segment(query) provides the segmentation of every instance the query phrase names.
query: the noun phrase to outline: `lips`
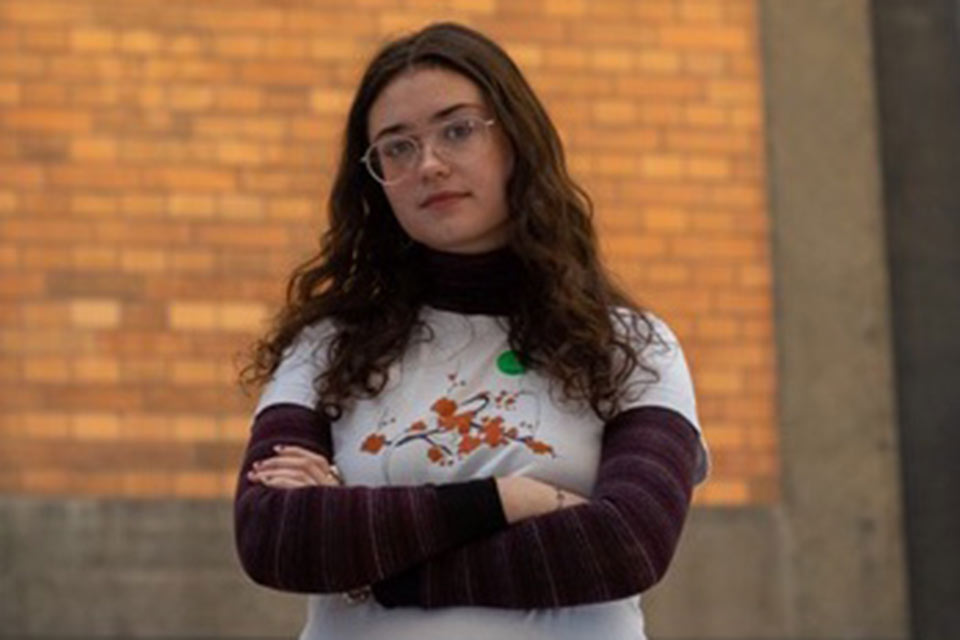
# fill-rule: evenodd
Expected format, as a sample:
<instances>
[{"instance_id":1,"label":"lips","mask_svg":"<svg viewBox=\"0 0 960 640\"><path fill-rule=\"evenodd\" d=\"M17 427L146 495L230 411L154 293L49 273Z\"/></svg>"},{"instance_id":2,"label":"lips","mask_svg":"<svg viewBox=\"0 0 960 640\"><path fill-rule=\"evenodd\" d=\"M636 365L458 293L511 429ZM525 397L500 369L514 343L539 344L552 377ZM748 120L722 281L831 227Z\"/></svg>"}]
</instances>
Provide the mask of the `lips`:
<instances>
[{"instance_id":1,"label":"lips","mask_svg":"<svg viewBox=\"0 0 960 640\"><path fill-rule=\"evenodd\" d=\"M431 195L420 203L420 207L427 207L433 205L465 197L469 194L465 192L456 192L446 191L444 192L439 192Z\"/></svg>"}]
</instances>

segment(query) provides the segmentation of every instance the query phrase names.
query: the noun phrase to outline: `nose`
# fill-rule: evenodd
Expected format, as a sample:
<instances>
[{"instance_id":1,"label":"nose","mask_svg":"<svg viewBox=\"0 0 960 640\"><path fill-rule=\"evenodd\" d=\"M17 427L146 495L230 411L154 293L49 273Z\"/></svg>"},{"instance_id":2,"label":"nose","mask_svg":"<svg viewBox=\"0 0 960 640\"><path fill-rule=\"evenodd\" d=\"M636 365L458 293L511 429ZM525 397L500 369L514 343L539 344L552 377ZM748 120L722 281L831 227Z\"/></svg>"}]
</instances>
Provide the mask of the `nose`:
<instances>
[{"instance_id":1,"label":"nose","mask_svg":"<svg viewBox=\"0 0 960 640\"><path fill-rule=\"evenodd\" d=\"M425 142L422 147L422 155L419 169L420 173L423 178L430 178L447 175L449 173L450 167L447 161L434 152L434 145L430 142Z\"/></svg>"}]
</instances>

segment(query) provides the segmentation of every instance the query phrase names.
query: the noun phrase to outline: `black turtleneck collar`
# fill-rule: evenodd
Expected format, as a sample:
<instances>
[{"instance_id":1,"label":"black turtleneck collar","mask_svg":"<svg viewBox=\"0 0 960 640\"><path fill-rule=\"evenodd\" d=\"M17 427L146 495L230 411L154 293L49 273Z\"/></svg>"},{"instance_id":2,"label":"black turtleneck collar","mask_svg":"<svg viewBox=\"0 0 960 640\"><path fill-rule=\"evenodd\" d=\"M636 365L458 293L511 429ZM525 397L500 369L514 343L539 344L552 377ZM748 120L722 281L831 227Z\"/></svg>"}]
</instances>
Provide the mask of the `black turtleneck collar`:
<instances>
[{"instance_id":1,"label":"black turtleneck collar","mask_svg":"<svg viewBox=\"0 0 960 640\"><path fill-rule=\"evenodd\" d=\"M440 252L421 245L417 247L425 278L425 303L436 309L467 314L498 315L508 315L517 294L522 264L510 248L502 248L479 254L465 254Z\"/></svg>"}]
</instances>

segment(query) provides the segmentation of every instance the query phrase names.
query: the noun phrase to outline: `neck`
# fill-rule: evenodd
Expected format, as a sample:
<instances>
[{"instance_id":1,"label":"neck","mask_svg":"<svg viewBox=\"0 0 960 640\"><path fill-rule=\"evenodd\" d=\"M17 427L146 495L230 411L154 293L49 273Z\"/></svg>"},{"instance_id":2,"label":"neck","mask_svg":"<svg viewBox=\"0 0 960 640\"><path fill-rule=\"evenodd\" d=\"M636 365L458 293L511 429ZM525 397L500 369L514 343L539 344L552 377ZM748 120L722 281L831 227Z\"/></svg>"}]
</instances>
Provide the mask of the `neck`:
<instances>
[{"instance_id":1,"label":"neck","mask_svg":"<svg viewBox=\"0 0 960 640\"><path fill-rule=\"evenodd\" d=\"M426 279L426 304L437 309L467 314L508 315L517 290L517 283L521 274L521 263L511 249L505 247L478 254L464 254L444 252L421 246L418 248Z\"/></svg>"}]
</instances>

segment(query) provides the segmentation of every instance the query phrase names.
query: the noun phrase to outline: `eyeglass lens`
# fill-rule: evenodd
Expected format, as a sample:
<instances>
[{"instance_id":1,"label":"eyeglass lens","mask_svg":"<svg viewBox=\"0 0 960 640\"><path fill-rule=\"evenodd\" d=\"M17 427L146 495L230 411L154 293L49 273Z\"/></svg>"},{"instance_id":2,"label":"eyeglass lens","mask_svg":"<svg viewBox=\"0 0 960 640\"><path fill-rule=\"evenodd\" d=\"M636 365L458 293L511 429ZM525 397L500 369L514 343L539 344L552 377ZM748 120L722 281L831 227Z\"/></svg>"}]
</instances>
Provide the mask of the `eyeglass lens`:
<instances>
[{"instance_id":1,"label":"eyeglass lens","mask_svg":"<svg viewBox=\"0 0 960 640\"><path fill-rule=\"evenodd\" d=\"M384 184L392 184L400 181L419 165L423 154L423 146L415 137L404 135L390 135L372 145L368 157L367 166L375 178ZM448 161L464 158L474 154L481 148L487 137L487 128L492 122L473 117L467 117L445 122L429 130L427 137L431 148L435 154Z\"/></svg>"}]
</instances>

